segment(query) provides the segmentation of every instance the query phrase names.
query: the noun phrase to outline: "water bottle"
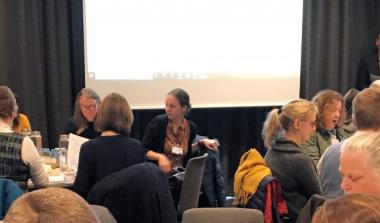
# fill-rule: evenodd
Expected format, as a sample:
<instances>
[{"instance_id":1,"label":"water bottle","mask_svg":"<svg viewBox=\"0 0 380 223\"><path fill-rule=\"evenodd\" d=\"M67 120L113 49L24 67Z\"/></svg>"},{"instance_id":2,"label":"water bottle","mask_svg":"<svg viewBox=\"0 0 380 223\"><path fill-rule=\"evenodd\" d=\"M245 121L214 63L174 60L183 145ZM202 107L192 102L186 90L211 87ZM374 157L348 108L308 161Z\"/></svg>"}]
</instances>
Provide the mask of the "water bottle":
<instances>
[{"instance_id":1,"label":"water bottle","mask_svg":"<svg viewBox=\"0 0 380 223\"><path fill-rule=\"evenodd\" d=\"M59 144L59 164L61 171L65 171L69 168L68 167L67 153L68 151L69 135L60 135Z\"/></svg>"}]
</instances>

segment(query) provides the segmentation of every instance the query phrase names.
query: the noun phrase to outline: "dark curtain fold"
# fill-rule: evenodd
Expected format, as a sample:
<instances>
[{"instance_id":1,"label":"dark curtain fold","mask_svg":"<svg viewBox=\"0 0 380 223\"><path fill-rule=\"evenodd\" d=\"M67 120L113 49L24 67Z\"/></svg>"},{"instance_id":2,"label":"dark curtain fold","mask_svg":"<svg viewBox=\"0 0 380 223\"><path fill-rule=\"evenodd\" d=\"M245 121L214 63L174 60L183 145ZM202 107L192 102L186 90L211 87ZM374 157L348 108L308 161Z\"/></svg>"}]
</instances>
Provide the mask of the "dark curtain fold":
<instances>
[{"instance_id":1,"label":"dark curtain fold","mask_svg":"<svg viewBox=\"0 0 380 223\"><path fill-rule=\"evenodd\" d=\"M84 86L83 32L82 13L82 1L75 0L67 1L53 0L49 1L37 0L1 0L0 5L0 84L8 85L19 96L22 109L29 118L33 129L42 131L43 146L57 147L58 135L63 127L65 120L72 112L75 93Z\"/></svg>"},{"instance_id":2,"label":"dark curtain fold","mask_svg":"<svg viewBox=\"0 0 380 223\"><path fill-rule=\"evenodd\" d=\"M375 46L375 39L376 35L380 30L380 1L376 0L357 1L353 0L304 0L303 20L301 70L301 97L310 99L314 95L321 89L332 89L344 93L350 88L355 87L356 73L360 58L364 55L369 53Z\"/></svg>"}]
</instances>

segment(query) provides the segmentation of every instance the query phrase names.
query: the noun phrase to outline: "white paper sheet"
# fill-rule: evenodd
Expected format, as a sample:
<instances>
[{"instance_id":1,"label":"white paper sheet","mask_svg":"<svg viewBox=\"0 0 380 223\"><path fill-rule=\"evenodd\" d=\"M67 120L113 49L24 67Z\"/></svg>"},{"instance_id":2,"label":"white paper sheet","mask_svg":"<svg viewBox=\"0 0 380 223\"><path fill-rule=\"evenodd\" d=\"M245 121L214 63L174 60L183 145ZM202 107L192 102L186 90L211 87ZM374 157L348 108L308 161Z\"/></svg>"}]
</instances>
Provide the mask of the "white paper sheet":
<instances>
[{"instance_id":1,"label":"white paper sheet","mask_svg":"<svg viewBox=\"0 0 380 223\"><path fill-rule=\"evenodd\" d=\"M77 172L78 164L79 160L79 156L81 145L85 142L89 140L89 139L70 133L69 135L68 154L68 167L76 172Z\"/></svg>"},{"instance_id":2,"label":"white paper sheet","mask_svg":"<svg viewBox=\"0 0 380 223\"><path fill-rule=\"evenodd\" d=\"M49 182L52 182L50 183L55 182L65 182L65 176L63 175L59 175L57 176L49 176Z\"/></svg>"}]
</instances>

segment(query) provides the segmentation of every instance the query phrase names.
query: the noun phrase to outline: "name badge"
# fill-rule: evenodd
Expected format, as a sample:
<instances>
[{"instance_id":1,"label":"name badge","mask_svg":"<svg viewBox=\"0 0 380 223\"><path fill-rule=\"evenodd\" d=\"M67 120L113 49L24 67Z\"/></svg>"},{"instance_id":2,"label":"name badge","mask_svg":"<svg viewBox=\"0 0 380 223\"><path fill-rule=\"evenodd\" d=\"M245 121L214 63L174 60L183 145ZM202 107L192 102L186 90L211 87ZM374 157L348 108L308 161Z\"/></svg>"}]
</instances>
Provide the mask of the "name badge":
<instances>
[{"instance_id":1,"label":"name badge","mask_svg":"<svg viewBox=\"0 0 380 223\"><path fill-rule=\"evenodd\" d=\"M177 146L173 146L172 149L172 153L178 155L183 155L183 149Z\"/></svg>"}]
</instances>

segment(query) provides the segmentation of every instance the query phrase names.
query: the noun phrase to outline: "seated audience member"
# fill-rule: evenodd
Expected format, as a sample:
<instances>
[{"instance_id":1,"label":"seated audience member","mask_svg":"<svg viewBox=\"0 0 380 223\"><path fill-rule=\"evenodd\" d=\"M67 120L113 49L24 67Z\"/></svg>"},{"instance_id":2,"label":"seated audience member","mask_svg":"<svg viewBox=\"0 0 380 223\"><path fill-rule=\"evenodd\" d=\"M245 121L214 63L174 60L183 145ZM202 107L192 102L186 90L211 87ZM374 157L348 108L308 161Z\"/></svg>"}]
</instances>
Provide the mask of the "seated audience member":
<instances>
[{"instance_id":1,"label":"seated audience member","mask_svg":"<svg viewBox=\"0 0 380 223\"><path fill-rule=\"evenodd\" d=\"M313 97L312 101L317 107L319 112L317 116L316 126L317 128L315 133L313 133L308 141L301 145L301 148L303 152L310 156L316 167L319 160L327 148L332 144L339 142L348 137L348 135L341 127L345 118L345 109L341 106L343 106L343 98L341 94L335 91L329 90L323 90Z\"/></svg>"},{"instance_id":2,"label":"seated audience member","mask_svg":"<svg viewBox=\"0 0 380 223\"><path fill-rule=\"evenodd\" d=\"M373 88L367 88L358 93L354 100L352 105L353 113L353 121L356 123L358 130L355 134L358 134L364 132L378 131L380 128L380 118L378 114L380 110L380 89ZM343 191L340 186L342 181L342 177L339 171L339 165L341 154L341 149L344 141L336 144L331 145L322 157L318 165L319 174L323 193L324 196L332 198L337 197L343 195Z\"/></svg>"},{"instance_id":3,"label":"seated audience member","mask_svg":"<svg viewBox=\"0 0 380 223\"><path fill-rule=\"evenodd\" d=\"M32 140L29 137L13 132L11 128L14 119L17 115L17 106L16 101L12 92L7 86L0 86L0 155L1 159L0 164L0 177L13 180L19 187L25 190L27 187L27 181L31 178L34 184L38 187L42 187L48 185L48 176L43 168L41 160L35 147Z\"/></svg>"},{"instance_id":4,"label":"seated audience member","mask_svg":"<svg viewBox=\"0 0 380 223\"><path fill-rule=\"evenodd\" d=\"M95 91L89 88L83 88L77 95L75 103L74 116L70 118L66 124L65 130L64 130L63 134L67 134L72 133L81 136L85 138L92 139L100 135L100 133L94 129L94 121L97 114L98 107L100 103L100 98Z\"/></svg>"},{"instance_id":5,"label":"seated audience member","mask_svg":"<svg viewBox=\"0 0 380 223\"><path fill-rule=\"evenodd\" d=\"M380 198L380 173L379 175L380 167L380 133L377 131L359 131L352 136L344 141L342 147L342 153L340 159L340 163L339 170L342 176L342 180L341 187L345 194L362 193L376 196ZM316 209L316 205L310 200L303 209L297 222L302 223L310 222L311 217ZM355 100L356 101L364 90L359 94ZM355 112L355 102L354 103L354 114Z\"/></svg>"},{"instance_id":6,"label":"seated audience member","mask_svg":"<svg viewBox=\"0 0 380 223\"><path fill-rule=\"evenodd\" d=\"M380 222L380 198L372 195L362 194L351 194L338 198L326 201L315 214L313 218L313 223L359 223L375 223Z\"/></svg>"},{"instance_id":7,"label":"seated audience member","mask_svg":"<svg viewBox=\"0 0 380 223\"><path fill-rule=\"evenodd\" d=\"M343 123L342 128L347 134L347 136L352 136L350 135L354 134L357 129L355 124L353 123L352 118L352 104L353 100L355 97L359 92L357 89L353 88L352 88L348 90L344 96L344 105L346 112L346 117Z\"/></svg>"},{"instance_id":8,"label":"seated audience member","mask_svg":"<svg viewBox=\"0 0 380 223\"><path fill-rule=\"evenodd\" d=\"M342 182L341 187L345 194L356 193L363 193L375 195L380 198L380 133L377 131L370 131L368 132L363 132L356 134L348 139L344 142L341 157L339 170L342 176Z\"/></svg>"},{"instance_id":9,"label":"seated audience member","mask_svg":"<svg viewBox=\"0 0 380 223\"><path fill-rule=\"evenodd\" d=\"M27 193L17 199L12 205L4 219L4 223L82 223L98 223L100 222L96 215L85 200L70 190L59 188L50 188L46 189L42 189Z\"/></svg>"},{"instance_id":10,"label":"seated audience member","mask_svg":"<svg viewBox=\"0 0 380 223\"><path fill-rule=\"evenodd\" d=\"M19 109L17 113L17 115L13 122L13 126L12 127L14 132L21 133L25 132L30 133L31 133L31 126L28 118L25 114L21 113L20 106ZM15 94L16 103L19 105L19 99Z\"/></svg>"},{"instance_id":11,"label":"seated audience member","mask_svg":"<svg viewBox=\"0 0 380 223\"><path fill-rule=\"evenodd\" d=\"M320 194L321 190L316 170L312 160L305 154L301 152L300 145L308 140L310 136L315 130L316 117L318 110L311 102L303 99L299 99L289 102L280 109L274 109L268 114L263 127L263 133L265 146L269 149L265 157L265 161L272 172L273 177L277 178L281 184L282 188L282 194L288 205L290 219L288 219L284 222L295 222L299 212L313 194Z\"/></svg>"},{"instance_id":12,"label":"seated audience member","mask_svg":"<svg viewBox=\"0 0 380 223\"><path fill-rule=\"evenodd\" d=\"M142 142L147 152L146 154L148 159L156 161L161 169L166 173L170 172L174 167L185 166L188 160L193 156L193 151L197 148L192 143L196 135L196 125L191 121L185 118L185 113L191 109L190 98L187 92L182 89L177 88L170 91L165 98L165 110L166 114L157 116L151 120L146 129L143 137ZM216 149L217 147L215 141L205 138L198 140L198 144L202 144L211 149Z\"/></svg>"},{"instance_id":13,"label":"seated audience member","mask_svg":"<svg viewBox=\"0 0 380 223\"><path fill-rule=\"evenodd\" d=\"M78 169L74 185L74 190L84 198L86 198L88 193L92 186L109 174L123 169L135 164L140 163L145 161L145 152L141 143L137 140L129 137L130 129L133 122L133 114L127 100L122 96L116 93L112 93L107 95L99 107L98 113L95 120L94 126L102 134L98 137L90 140L83 144L80 151Z\"/></svg>"}]
</instances>

